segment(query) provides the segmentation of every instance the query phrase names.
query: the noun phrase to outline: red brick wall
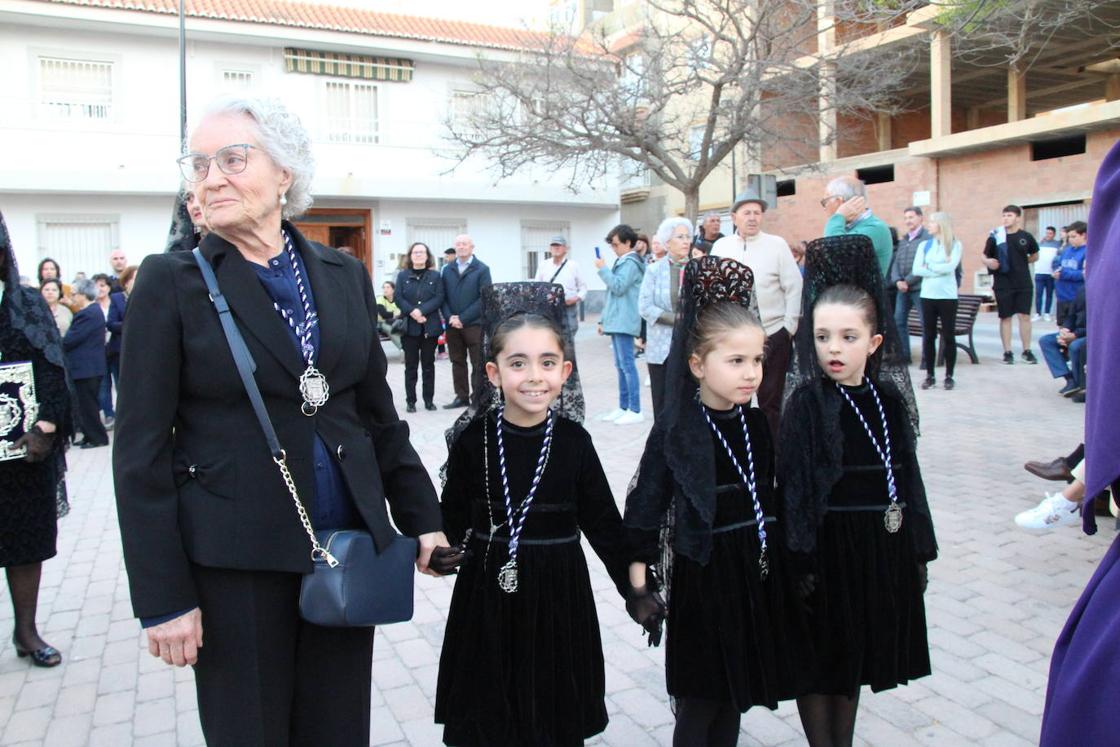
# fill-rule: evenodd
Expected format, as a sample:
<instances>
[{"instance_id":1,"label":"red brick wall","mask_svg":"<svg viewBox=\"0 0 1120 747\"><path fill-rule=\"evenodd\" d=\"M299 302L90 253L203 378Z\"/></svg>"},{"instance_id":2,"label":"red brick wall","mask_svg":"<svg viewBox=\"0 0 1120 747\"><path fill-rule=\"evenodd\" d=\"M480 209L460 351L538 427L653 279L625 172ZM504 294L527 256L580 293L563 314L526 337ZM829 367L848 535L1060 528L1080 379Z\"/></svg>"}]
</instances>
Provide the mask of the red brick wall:
<instances>
[{"instance_id":1,"label":"red brick wall","mask_svg":"<svg viewBox=\"0 0 1120 747\"><path fill-rule=\"evenodd\" d=\"M1120 136L1120 130L1089 133L1086 154L1031 162L1029 144L1014 145L1000 149L943 158L938 161L926 158L903 158L895 163L895 182L868 186L869 201L876 215L901 230L902 211L911 203L914 191L931 191L932 204L925 211L944 210L952 217L956 234L964 249L964 276L962 291L971 292L974 272L980 268L979 256L989 231L999 223L1001 207L1014 199L1026 205L1066 200L1070 193L1091 191L1096 172L1107 151ZM764 230L783 236L791 243L820 236L828 214L818 205L829 179L845 174L854 175L854 171L836 171L825 174L801 176L796 181L796 195L777 199L777 204L767 212Z\"/></svg>"}]
</instances>

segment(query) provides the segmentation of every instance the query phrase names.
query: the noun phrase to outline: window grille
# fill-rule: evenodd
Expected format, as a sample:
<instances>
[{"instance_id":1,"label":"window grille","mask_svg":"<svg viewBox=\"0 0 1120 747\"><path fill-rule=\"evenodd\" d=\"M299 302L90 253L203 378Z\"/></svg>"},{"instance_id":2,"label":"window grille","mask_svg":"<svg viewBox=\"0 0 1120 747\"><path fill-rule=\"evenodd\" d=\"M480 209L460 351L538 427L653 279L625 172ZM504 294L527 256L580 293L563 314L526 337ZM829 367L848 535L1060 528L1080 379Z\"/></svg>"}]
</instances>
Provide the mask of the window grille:
<instances>
[{"instance_id":1,"label":"window grille","mask_svg":"<svg viewBox=\"0 0 1120 747\"><path fill-rule=\"evenodd\" d=\"M113 62L46 57L39 57L39 71L40 103L43 111L53 118L72 120L109 120L112 114L113 84Z\"/></svg>"},{"instance_id":2,"label":"window grille","mask_svg":"<svg viewBox=\"0 0 1120 747\"><path fill-rule=\"evenodd\" d=\"M326 138L330 143L377 144L378 137L377 86L369 84L340 81L325 81L326 105Z\"/></svg>"}]
</instances>

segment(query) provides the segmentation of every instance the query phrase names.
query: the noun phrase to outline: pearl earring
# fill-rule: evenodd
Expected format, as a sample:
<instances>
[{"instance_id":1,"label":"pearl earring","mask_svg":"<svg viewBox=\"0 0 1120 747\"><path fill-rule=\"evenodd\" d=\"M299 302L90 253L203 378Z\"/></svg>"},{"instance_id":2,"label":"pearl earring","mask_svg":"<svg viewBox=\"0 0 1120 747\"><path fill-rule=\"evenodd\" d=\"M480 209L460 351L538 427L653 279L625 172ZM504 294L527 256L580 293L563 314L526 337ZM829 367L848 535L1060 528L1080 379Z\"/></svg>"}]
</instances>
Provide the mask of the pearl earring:
<instances>
[{"instance_id":1,"label":"pearl earring","mask_svg":"<svg viewBox=\"0 0 1120 747\"><path fill-rule=\"evenodd\" d=\"M279 204L282 206L286 206L287 202L286 193L282 193L280 196L279 200Z\"/></svg>"}]
</instances>

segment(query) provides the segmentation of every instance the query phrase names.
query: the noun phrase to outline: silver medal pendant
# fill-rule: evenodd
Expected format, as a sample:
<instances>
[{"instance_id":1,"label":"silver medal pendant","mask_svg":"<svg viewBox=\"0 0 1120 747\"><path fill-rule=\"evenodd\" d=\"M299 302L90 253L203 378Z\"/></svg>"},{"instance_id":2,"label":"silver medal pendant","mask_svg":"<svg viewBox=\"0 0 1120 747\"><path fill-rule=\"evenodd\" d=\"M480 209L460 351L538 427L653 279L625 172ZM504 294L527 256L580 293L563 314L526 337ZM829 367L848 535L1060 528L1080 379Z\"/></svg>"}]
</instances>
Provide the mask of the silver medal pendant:
<instances>
[{"instance_id":1,"label":"silver medal pendant","mask_svg":"<svg viewBox=\"0 0 1120 747\"><path fill-rule=\"evenodd\" d=\"M884 514L884 525L888 533L894 534L900 530L902 524L903 516L902 510L897 503L892 502L886 510Z\"/></svg>"},{"instance_id":2,"label":"silver medal pendant","mask_svg":"<svg viewBox=\"0 0 1120 747\"><path fill-rule=\"evenodd\" d=\"M310 364L300 377L299 384L299 389L304 401L300 408L306 416L313 416L318 408L326 404L329 398L329 386L325 376L317 369Z\"/></svg>"},{"instance_id":3,"label":"silver medal pendant","mask_svg":"<svg viewBox=\"0 0 1120 747\"><path fill-rule=\"evenodd\" d=\"M518 591L518 571L516 561L511 559L506 564L502 566L498 575L498 584L500 589L507 593L514 593Z\"/></svg>"}]
</instances>

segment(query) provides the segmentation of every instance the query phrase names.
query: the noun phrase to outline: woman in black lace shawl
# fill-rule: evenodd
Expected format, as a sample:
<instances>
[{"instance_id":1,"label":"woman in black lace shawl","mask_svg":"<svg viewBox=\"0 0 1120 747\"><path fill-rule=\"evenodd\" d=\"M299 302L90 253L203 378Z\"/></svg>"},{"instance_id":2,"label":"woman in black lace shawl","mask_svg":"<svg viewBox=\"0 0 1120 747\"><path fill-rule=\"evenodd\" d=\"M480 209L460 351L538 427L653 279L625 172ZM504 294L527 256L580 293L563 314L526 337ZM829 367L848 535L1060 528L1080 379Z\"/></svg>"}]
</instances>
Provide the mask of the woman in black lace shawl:
<instances>
[{"instance_id":1,"label":"woman in black lace shawl","mask_svg":"<svg viewBox=\"0 0 1120 747\"><path fill-rule=\"evenodd\" d=\"M64 449L71 432L71 405L59 331L47 304L36 290L21 287L15 256L4 220L0 214L0 279L4 283L0 305L0 366L23 362L31 362L39 417L33 427L11 444L13 450L27 448L25 457L0 461L0 565L5 566L16 622L12 641L20 657L30 656L33 665L51 667L60 664L62 655L39 636L35 620L42 562L56 554L57 518L68 510L63 475L65 471ZM14 403L5 401L5 411ZM5 391L2 396L9 398L13 393Z\"/></svg>"},{"instance_id":2,"label":"woman in black lace shawl","mask_svg":"<svg viewBox=\"0 0 1120 747\"><path fill-rule=\"evenodd\" d=\"M925 564L937 557L937 545L916 454L917 411L907 371L887 309L882 280L869 239L860 235L821 238L808 244L803 295L804 322L798 330L779 445L778 479L785 509L787 542L800 569L799 588L810 610L815 660L809 694L798 699L799 712L811 745L851 745L860 687L869 684L875 693L930 673L923 596L926 580ZM843 345L861 339L868 340L860 355L871 353L860 377L856 352L846 359ZM833 330L831 319L816 312L828 305L830 315L847 313L856 327ZM827 376L818 361L817 337L833 368Z\"/></svg>"}]
</instances>

